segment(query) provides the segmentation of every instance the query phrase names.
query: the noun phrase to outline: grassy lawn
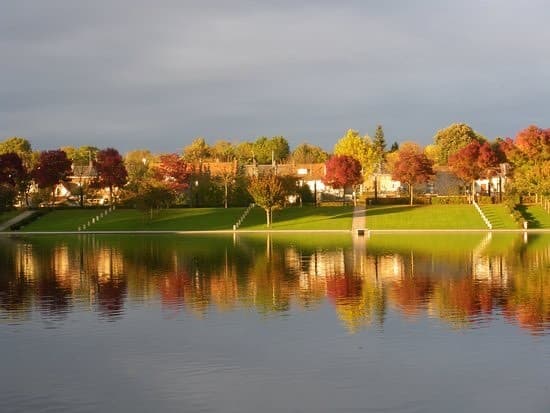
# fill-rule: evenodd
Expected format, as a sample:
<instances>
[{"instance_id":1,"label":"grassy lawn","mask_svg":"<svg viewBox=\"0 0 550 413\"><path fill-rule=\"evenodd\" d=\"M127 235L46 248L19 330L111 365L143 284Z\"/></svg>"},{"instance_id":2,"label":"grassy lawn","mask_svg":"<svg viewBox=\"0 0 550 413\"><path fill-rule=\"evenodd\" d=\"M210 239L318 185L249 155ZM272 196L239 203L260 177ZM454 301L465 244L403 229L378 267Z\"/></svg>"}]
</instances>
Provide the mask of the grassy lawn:
<instances>
[{"instance_id":1,"label":"grassy lawn","mask_svg":"<svg viewBox=\"0 0 550 413\"><path fill-rule=\"evenodd\" d=\"M486 216L493 225L493 229L517 229L519 226L519 224L515 222L505 205L501 204L484 204L480 206Z\"/></svg>"},{"instance_id":2,"label":"grassy lawn","mask_svg":"<svg viewBox=\"0 0 550 413\"><path fill-rule=\"evenodd\" d=\"M0 213L0 223L6 222L7 221L13 218L21 213L21 211L17 210L13 210L15 211L9 211Z\"/></svg>"},{"instance_id":3,"label":"grassy lawn","mask_svg":"<svg viewBox=\"0 0 550 413\"><path fill-rule=\"evenodd\" d=\"M398 205L396 206L383 206L369 207L367 210L366 227L370 229L487 229L484 223L478 213L472 205L430 205L408 206Z\"/></svg>"},{"instance_id":4,"label":"grassy lawn","mask_svg":"<svg viewBox=\"0 0 550 413\"><path fill-rule=\"evenodd\" d=\"M172 209L155 212L151 221L148 214L135 210L127 209L118 209L110 213L91 226L89 230L230 230L245 208L201 208L193 209L187 208L185 209ZM101 210L77 210L66 210L52 211L24 228L23 231L75 231L80 226L86 223L99 214Z\"/></svg>"},{"instance_id":5,"label":"grassy lawn","mask_svg":"<svg viewBox=\"0 0 550 413\"><path fill-rule=\"evenodd\" d=\"M76 231L80 225L84 224L102 212L102 210L96 209L76 209L72 210L54 210L38 218L21 229L22 232L37 231Z\"/></svg>"},{"instance_id":6,"label":"grassy lawn","mask_svg":"<svg viewBox=\"0 0 550 413\"><path fill-rule=\"evenodd\" d=\"M92 230L231 230L233 226L243 212L245 208L186 208L182 209L173 209L161 210L153 215L152 221L148 214L135 210L125 210L119 209L109 215L94 226L91 227Z\"/></svg>"},{"instance_id":7,"label":"grassy lawn","mask_svg":"<svg viewBox=\"0 0 550 413\"><path fill-rule=\"evenodd\" d=\"M293 207L275 211L273 214L273 223L271 229L276 230L350 230L351 226L353 207L349 206L341 207L343 206L319 207L306 206L302 207ZM244 221L240 228L244 230L266 230L266 215L264 210L259 207L255 207L250 213Z\"/></svg>"}]
</instances>

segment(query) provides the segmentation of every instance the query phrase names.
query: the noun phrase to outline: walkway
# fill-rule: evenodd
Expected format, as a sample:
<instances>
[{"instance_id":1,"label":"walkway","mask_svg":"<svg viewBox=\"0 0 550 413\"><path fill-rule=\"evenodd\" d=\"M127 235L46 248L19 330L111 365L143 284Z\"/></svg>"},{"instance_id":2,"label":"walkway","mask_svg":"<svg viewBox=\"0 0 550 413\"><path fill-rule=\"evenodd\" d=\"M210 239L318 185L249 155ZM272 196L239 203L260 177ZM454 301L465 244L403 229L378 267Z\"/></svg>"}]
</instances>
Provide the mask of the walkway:
<instances>
[{"instance_id":1,"label":"walkway","mask_svg":"<svg viewBox=\"0 0 550 413\"><path fill-rule=\"evenodd\" d=\"M358 229L365 229L366 221L365 217L366 213L366 208L363 206L356 205L354 208L352 220L352 231L354 231Z\"/></svg>"},{"instance_id":2,"label":"walkway","mask_svg":"<svg viewBox=\"0 0 550 413\"><path fill-rule=\"evenodd\" d=\"M1 224L0 225L0 232L3 231L9 230L11 226L16 224L23 220L32 215L36 211L26 211L9 220Z\"/></svg>"}]
</instances>

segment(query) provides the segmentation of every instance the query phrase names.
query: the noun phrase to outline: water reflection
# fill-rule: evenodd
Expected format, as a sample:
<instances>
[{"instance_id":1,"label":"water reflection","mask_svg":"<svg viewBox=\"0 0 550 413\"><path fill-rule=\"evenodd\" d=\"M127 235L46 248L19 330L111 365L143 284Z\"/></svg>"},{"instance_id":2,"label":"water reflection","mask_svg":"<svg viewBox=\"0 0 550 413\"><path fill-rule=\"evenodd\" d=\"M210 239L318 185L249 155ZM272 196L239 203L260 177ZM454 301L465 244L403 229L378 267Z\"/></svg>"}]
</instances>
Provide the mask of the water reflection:
<instances>
[{"instance_id":1,"label":"water reflection","mask_svg":"<svg viewBox=\"0 0 550 413\"><path fill-rule=\"evenodd\" d=\"M389 310L394 310L405 320L413 321L427 317L437 318L457 329L482 327L498 317L513 323L533 334L547 334L550 328L550 236L494 235L470 234L466 235L418 235L414 236L376 235L369 239L345 237L292 237L269 235L226 237L131 236L17 237L0 239L0 249L3 259L0 275L0 320L11 323L23 323L35 313L48 320L62 320L74 311L94 311L102 318L115 321L124 316L129 304L160 303L168 318L182 311L202 317L214 310L221 312L248 308L265 315L314 309L329 302L344 326L352 333L369 326L383 327Z\"/></svg>"}]
</instances>

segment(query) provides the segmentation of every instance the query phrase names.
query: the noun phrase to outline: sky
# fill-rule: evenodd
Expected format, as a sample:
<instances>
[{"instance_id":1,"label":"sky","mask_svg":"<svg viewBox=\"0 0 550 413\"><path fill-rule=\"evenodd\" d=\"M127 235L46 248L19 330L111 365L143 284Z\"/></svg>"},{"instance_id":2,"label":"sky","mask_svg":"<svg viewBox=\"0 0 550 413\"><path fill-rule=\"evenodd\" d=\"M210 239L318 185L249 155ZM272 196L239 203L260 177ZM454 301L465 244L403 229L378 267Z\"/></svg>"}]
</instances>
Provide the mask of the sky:
<instances>
[{"instance_id":1,"label":"sky","mask_svg":"<svg viewBox=\"0 0 550 413\"><path fill-rule=\"evenodd\" d=\"M550 128L550 8L545 0L382 1L274 0L257 1L225 0L182 1L104 0L0 0L0 141L11 136L25 136L39 150L82 145L117 148L122 152L142 148L157 152L178 152L199 135L212 144L220 139L238 142L264 136L284 135L293 147L305 141L331 151L335 142L350 128L373 137L377 124L383 125L387 143L412 140L425 145L431 143L436 131L455 122L466 122L490 140L498 136L512 136L531 123Z\"/></svg>"}]
</instances>

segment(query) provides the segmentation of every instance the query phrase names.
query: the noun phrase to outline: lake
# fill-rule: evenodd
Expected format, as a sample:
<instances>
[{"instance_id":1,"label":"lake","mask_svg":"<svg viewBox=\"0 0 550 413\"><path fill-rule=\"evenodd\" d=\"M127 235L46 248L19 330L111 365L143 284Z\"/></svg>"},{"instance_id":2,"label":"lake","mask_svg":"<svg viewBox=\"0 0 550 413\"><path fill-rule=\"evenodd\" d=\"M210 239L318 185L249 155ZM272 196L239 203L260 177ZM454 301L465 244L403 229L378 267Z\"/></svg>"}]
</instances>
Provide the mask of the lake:
<instances>
[{"instance_id":1,"label":"lake","mask_svg":"<svg viewBox=\"0 0 550 413\"><path fill-rule=\"evenodd\" d=\"M415 412L550 412L550 235L506 233L498 234L476 233L396 235L375 233L359 239L347 234L323 235L134 235L0 236L0 345L3 353L0 374L0 412L11 412Z\"/></svg>"}]
</instances>

